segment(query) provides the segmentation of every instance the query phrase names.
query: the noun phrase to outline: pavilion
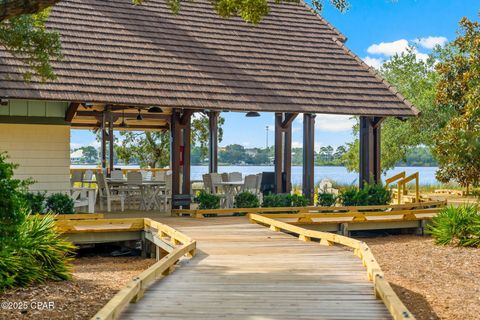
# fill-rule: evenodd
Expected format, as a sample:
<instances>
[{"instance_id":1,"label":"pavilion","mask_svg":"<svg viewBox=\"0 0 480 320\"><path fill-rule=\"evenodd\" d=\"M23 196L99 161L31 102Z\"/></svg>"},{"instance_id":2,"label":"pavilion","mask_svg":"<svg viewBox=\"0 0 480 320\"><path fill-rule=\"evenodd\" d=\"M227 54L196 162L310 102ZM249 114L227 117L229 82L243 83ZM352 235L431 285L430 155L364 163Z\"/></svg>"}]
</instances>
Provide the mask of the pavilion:
<instances>
[{"instance_id":1,"label":"pavilion","mask_svg":"<svg viewBox=\"0 0 480 320\"><path fill-rule=\"evenodd\" d=\"M113 145L110 141L110 164L106 163L106 137L113 139L113 130L171 130L171 167L173 174L174 205L179 205L183 195L190 194L190 121L195 112L207 113L210 121L209 172L217 171L217 118L222 111L275 113L275 170L276 192L290 192L292 120L303 113L303 193L312 197L314 188L314 123L316 113L360 116L360 183L380 180L380 129L383 118L416 116L418 112L408 101L345 46L346 38L301 0L297 3L271 3L271 12L258 26L249 25L239 18L223 19L216 14L208 0L183 1L179 15L172 14L165 0L150 0L137 7L129 0L64 0L54 7L49 18L48 27L61 33L63 60L53 63L58 80L43 83L37 79L23 82L24 65L3 49L0 53L0 98L0 149L10 151L12 158L24 168L21 175L34 177L44 190L56 190L68 187L69 168L69 128L100 129L102 133L103 167L113 167Z\"/></svg>"}]
</instances>

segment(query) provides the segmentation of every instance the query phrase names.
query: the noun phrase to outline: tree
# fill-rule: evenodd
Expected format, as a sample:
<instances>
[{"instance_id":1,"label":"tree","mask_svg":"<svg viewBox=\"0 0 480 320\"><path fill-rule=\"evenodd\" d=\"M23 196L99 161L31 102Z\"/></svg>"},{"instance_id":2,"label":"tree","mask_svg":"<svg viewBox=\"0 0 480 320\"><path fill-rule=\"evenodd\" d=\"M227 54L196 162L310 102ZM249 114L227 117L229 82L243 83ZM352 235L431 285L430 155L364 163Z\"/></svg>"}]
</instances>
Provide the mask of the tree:
<instances>
[{"instance_id":1,"label":"tree","mask_svg":"<svg viewBox=\"0 0 480 320\"><path fill-rule=\"evenodd\" d=\"M440 76L440 81L438 82L436 100L439 110L454 110L456 114L434 139L434 152L439 164L439 169L437 173L437 179L443 182L455 180L464 186L478 185L480 181L480 57L480 23L471 21L464 17L460 22L460 29L457 37L444 53L441 62L437 64L436 69Z\"/></svg>"},{"instance_id":2,"label":"tree","mask_svg":"<svg viewBox=\"0 0 480 320\"><path fill-rule=\"evenodd\" d=\"M62 0L3 0L0 15L0 42L15 57L28 68L24 73L24 80L28 81L34 76L38 76L42 81L55 80L55 76L51 62L62 58L61 51L60 37L57 32L46 30L45 23L51 7ZM214 12L223 17L231 17L238 16L249 23L258 24L269 13L270 7L267 0L213 0L212 5ZM328 0L332 5L343 12L347 10L349 5L347 0ZM181 8L181 0L167 0L173 14L178 13ZM323 0L313 0L313 5L316 11L321 11L323 4ZM141 5L144 0L131 0L134 5ZM281 2L290 0L277 0Z\"/></svg>"},{"instance_id":3,"label":"tree","mask_svg":"<svg viewBox=\"0 0 480 320\"><path fill-rule=\"evenodd\" d=\"M98 156L98 152L96 148L92 146L86 146L76 149L78 150L82 150L83 157L82 158L82 162L87 163L94 163L98 162L99 158Z\"/></svg>"},{"instance_id":4,"label":"tree","mask_svg":"<svg viewBox=\"0 0 480 320\"><path fill-rule=\"evenodd\" d=\"M421 145L429 147L433 147L433 139L447 123L454 113L452 109L447 107L440 110L435 106L435 97L437 84L440 78L435 68L435 64L439 56L444 54L444 49L438 47L434 53L426 60L417 59L414 47L410 47L407 52L395 55L381 67L380 74L404 96L418 108L421 116L402 119L389 117L382 122L381 137L382 146L381 150L382 168L384 172L393 167L400 161L405 161L408 152L411 148ZM359 148L358 133L359 129L358 121L353 130L356 138L352 143L348 144L348 150L343 157L348 169L352 171L359 171Z\"/></svg>"},{"instance_id":5,"label":"tree","mask_svg":"<svg viewBox=\"0 0 480 320\"><path fill-rule=\"evenodd\" d=\"M119 133L122 138L120 144L115 147L116 156L127 164L134 159L138 161L141 167L148 167L152 168L161 167L167 167L170 163L170 134L168 131L156 132L148 132L127 131ZM198 157L202 158L206 157L208 150L207 144L208 142L208 117L202 113L197 113L192 119L191 123L192 131L191 135L192 139L191 141L194 146L198 145L199 151ZM218 125L218 139L221 143L223 132L222 126L224 122L223 118L219 116Z\"/></svg>"},{"instance_id":6,"label":"tree","mask_svg":"<svg viewBox=\"0 0 480 320\"><path fill-rule=\"evenodd\" d=\"M121 145L114 146L117 157L127 163L131 162L134 158L138 161L141 167L151 167L149 168L165 167L169 165L170 161L170 135L168 131L156 132L144 131L146 132L128 131L120 132L121 138Z\"/></svg>"},{"instance_id":7,"label":"tree","mask_svg":"<svg viewBox=\"0 0 480 320\"><path fill-rule=\"evenodd\" d=\"M230 164L235 163L247 163L251 162L251 157L245 152L245 148L241 145L237 144L233 144L227 146L219 152L219 162L222 163L226 163Z\"/></svg>"}]
</instances>

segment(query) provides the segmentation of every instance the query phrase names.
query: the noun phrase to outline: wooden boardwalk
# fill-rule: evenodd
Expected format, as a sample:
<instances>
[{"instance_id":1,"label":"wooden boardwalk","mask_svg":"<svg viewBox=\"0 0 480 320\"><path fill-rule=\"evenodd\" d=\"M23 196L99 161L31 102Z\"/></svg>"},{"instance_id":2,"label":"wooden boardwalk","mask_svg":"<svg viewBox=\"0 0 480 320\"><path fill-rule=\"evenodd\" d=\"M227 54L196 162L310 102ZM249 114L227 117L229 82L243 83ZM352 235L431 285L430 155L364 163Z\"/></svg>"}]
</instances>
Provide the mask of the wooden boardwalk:
<instances>
[{"instance_id":1,"label":"wooden boardwalk","mask_svg":"<svg viewBox=\"0 0 480 320\"><path fill-rule=\"evenodd\" d=\"M347 249L337 246L322 246L314 242L302 242L292 236L279 232L274 232L260 225L250 224L245 217L210 218L201 220L190 218L166 218L155 219L181 231L197 241L197 254L192 260L183 260L173 274L157 282L147 289L142 300L129 306L122 314L122 319L238 319L261 320L288 319L390 319L391 317L381 300L377 300L373 292L373 283L368 281L366 271L360 260Z\"/></svg>"}]
</instances>

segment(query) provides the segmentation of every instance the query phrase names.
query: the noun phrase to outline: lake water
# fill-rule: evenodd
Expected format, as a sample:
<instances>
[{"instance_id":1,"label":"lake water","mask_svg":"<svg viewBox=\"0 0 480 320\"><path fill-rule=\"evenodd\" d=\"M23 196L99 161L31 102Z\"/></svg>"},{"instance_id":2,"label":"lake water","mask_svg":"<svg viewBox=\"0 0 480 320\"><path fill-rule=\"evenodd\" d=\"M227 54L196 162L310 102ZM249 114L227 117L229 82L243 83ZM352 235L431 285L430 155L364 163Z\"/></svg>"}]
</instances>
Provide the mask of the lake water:
<instances>
[{"instance_id":1,"label":"lake water","mask_svg":"<svg viewBox=\"0 0 480 320\"><path fill-rule=\"evenodd\" d=\"M317 166L314 171L315 183L325 178L329 179L342 184L358 184L358 173L354 172L348 172L345 167L333 166ZM397 173L404 171L409 175L419 171L420 181L422 185L439 183L435 177L435 173L438 168L436 167L397 167L387 172L386 177L389 177ZM264 171L274 171L274 166L219 166L218 170L220 173L225 172L242 172L244 175L260 173ZM208 172L208 166L191 166L191 180L202 180L202 175ZM302 166L292 166L292 184L302 184Z\"/></svg>"},{"instance_id":2,"label":"lake water","mask_svg":"<svg viewBox=\"0 0 480 320\"><path fill-rule=\"evenodd\" d=\"M345 167L331 166L326 166L318 167L315 167L315 183L325 178L335 181L342 184L354 184L358 183L358 173L352 172L348 172ZM436 167L397 167L387 172L386 177L389 177L404 170L408 176L409 175L418 171L420 176L420 184L422 185L439 183L435 177L435 173L438 168ZM244 175L260 173L266 171L274 171L274 166L219 166L219 172L242 172ZM208 166L191 166L191 180L202 180L202 175L208 172ZM292 166L292 184L302 184L302 166ZM93 168L97 166L81 165L71 165L72 168ZM117 166L124 168L138 168L138 166Z\"/></svg>"}]
</instances>

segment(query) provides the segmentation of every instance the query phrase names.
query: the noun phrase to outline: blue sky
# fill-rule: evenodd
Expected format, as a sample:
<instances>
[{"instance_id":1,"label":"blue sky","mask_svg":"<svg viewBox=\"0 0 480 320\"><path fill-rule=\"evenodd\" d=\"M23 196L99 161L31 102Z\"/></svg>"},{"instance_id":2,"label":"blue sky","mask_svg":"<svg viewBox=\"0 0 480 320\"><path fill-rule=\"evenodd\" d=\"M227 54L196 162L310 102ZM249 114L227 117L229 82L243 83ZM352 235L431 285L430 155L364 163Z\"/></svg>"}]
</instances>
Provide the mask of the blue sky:
<instances>
[{"instance_id":1,"label":"blue sky","mask_svg":"<svg viewBox=\"0 0 480 320\"><path fill-rule=\"evenodd\" d=\"M418 45L418 57L422 58L428 53L433 45L440 44L455 38L458 22L464 16L477 20L480 4L479 0L350 0L351 8L345 13L341 13L329 5L325 5L323 16L333 25L348 38L347 45L352 51L369 64L377 67L392 54L404 50L409 41L416 41ZM221 146L236 143L249 147L264 147L266 143L266 126L270 126L269 135L269 146L273 141L273 114L266 113L257 118L245 119L244 114L231 112L222 114L225 119L224 136ZM346 143L353 139L351 128L352 120L347 117L327 115L317 115L315 141L317 150L321 145L331 145L335 147ZM80 130L72 130L72 147L83 145L95 145L95 137L90 131ZM293 123L293 146L302 146L302 127L301 116Z\"/></svg>"}]
</instances>

